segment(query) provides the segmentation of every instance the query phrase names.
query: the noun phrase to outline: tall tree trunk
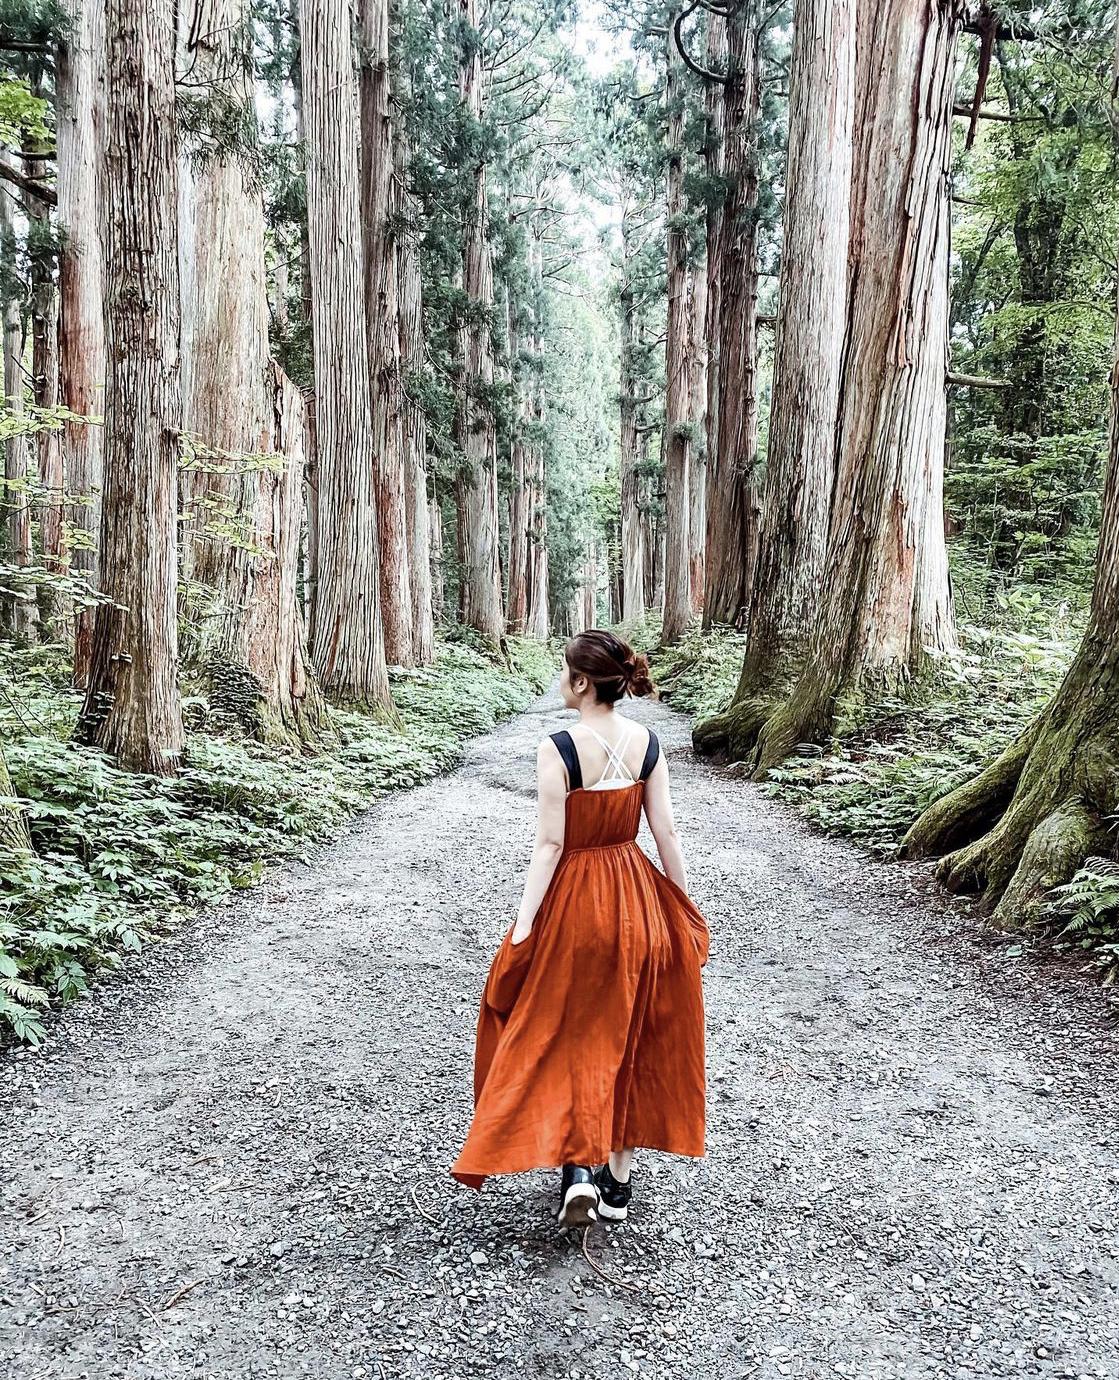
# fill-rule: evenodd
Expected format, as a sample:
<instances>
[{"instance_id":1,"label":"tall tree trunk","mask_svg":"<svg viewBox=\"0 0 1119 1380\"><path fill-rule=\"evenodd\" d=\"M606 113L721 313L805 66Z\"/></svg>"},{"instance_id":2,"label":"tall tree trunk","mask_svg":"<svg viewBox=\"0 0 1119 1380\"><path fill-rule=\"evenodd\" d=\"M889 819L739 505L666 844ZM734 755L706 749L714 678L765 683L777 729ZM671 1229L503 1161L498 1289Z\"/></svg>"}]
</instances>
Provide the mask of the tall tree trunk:
<instances>
[{"instance_id":1,"label":"tall tree trunk","mask_svg":"<svg viewBox=\"0 0 1119 1380\"><path fill-rule=\"evenodd\" d=\"M548 638L550 630L547 501L544 449L539 439L535 438L529 451L533 477L531 487L530 572L527 625L526 632L530 637L543 641ZM535 408L536 431L538 437L544 420L544 412L541 385L537 381Z\"/></svg>"},{"instance_id":2,"label":"tall tree trunk","mask_svg":"<svg viewBox=\"0 0 1119 1380\"><path fill-rule=\"evenodd\" d=\"M4 279L3 320L3 371L4 393L8 412L14 422L19 423L25 412L26 375L23 364L24 338L16 237L12 214L12 198L7 183L0 191L0 250ZM6 559L13 566L28 568L33 564L31 502L33 486L28 437L17 432L6 440L3 499ZM6 634L23 641L34 637L37 619L34 590L29 587L5 598L0 612ZM10 162L6 153L0 151L0 157Z\"/></svg>"},{"instance_id":3,"label":"tall tree trunk","mask_svg":"<svg viewBox=\"0 0 1119 1380\"><path fill-rule=\"evenodd\" d=\"M706 336L707 296L707 272L705 259L701 259L697 265L689 270L690 394L689 408L691 431L688 471L689 507L689 596L692 615L702 616L705 589L706 515L706 422L708 366Z\"/></svg>"},{"instance_id":4,"label":"tall tree trunk","mask_svg":"<svg viewBox=\"0 0 1119 1380\"><path fill-rule=\"evenodd\" d=\"M506 607L506 625L510 632L523 634L527 617L529 532L530 513L526 431L529 415L529 400L522 371L516 367L521 345L511 299L508 308L509 357L513 364L511 383L516 400L516 411L510 450L511 483L509 513L508 576Z\"/></svg>"},{"instance_id":5,"label":"tall tree trunk","mask_svg":"<svg viewBox=\"0 0 1119 1380\"><path fill-rule=\"evenodd\" d=\"M463 227L463 292L470 307L460 333L460 376L456 438L463 458L456 486L460 567L460 614L463 622L498 646L504 629L499 557L496 426L491 396L495 370L488 322L494 299L492 262L488 234L487 166L480 154L473 170L473 191ZM484 106L482 51L477 35L477 0L458 0L462 27L459 94L466 119L480 122Z\"/></svg>"},{"instance_id":6,"label":"tall tree trunk","mask_svg":"<svg viewBox=\"0 0 1119 1380\"><path fill-rule=\"evenodd\" d=\"M28 193L23 197L28 223L28 244L31 273L32 394L36 407L47 411L60 403L58 353L58 303L55 282L56 249L48 204ZM64 482L63 441L60 431L54 427L42 427L36 438L38 494L35 509L38 520L39 542L43 567L52 574L62 574L66 569L63 514ZM45 640L56 640L59 622L68 617L67 601L47 582L38 589L38 613L39 635ZM49 160L35 155L40 151L33 143L25 145L24 165L28 176L38 182L53 171Z\"/></svg>"},{"instance_id":7,"label":"tall tree trunk","mask_svg":"<svg viewBox=\"0 0 1119 1380\"><path fill-rule=\"evenodd\" d=\"M399 259L401 362L403 381L401 425L403 452L410 595L412 604L412 641L414 662L419 665L429 665L435 657L430 506L428 493L426 417L419 399L412 395L424 364L423 300L419 258L415 241L416 208L407 193L404 198L405 226L397 238ZM407 169L401 166L400 181L403 186Z\"/></svg>"},{"instance_id":8,"label":"tall tree trunk","mask_svg":"<svg viewBox=\"0 0 1119 1380\"><path fill-rule=\"evenodd\" d=\"M407 524L407 488L413 477L403 446L403 387L400 352L398 253L395 228L402 208L396 177L396 133L389 61L389 0L360 0L361 48L360 92L362 221L364 234L365 300L368 337L374 459L379 526L380 602L387 661L409 668L415 665Z\"/></svg>"},{"instance_id":9,"label":"tall tree trunk","mask_svg":"<svg viewBox=\"0 0 1119 1380\"><path fill-rule=\"evenodd\" d=\"M681 76L683 65L669 21L667 40L665 102L667 115L666 264L667 313L665 347L665 555L664 604L662 643L667 646L679 639L689 625L692 610L689 583L689 462L691 430L691 346L684 188L684 98Z\"/></svg>"},{"instance_id":10,"label":"tall tree trunk","mask_svg":"<svg viewBox=\"0 0 1119 1380\"><path fill-rule=\"evenodd\" d=\"M953 889L981 892L1001 925L1025 925L1040 919L1051 889L1066 882L1093 852L1116 853L1116 817L1119 812L1119 551L1119 317L1117 313L1110 387L1110 420L1100 533L1089 622L1078 652L1054 698L1038 718L1005 751L973 779L934 802L915 823L905 840L909 856L925 856L952 850L940 865L940 876ZM1113 135L1119 152L1119 33L1117 29L1111 93Z\"/></svg>"},{"instance_id":11,"label":"tall tree trunk","mask_svg":"<svg viewBox=\"0 0 1119 1380\"><path fill-rule=\"evenodd\" d=\"M773 396L770 417L764 511L749 625L750 635L738 687L729 710L697 727L697 740L705 751L726 748L735 759L746 755L771 710L775 686L783 682L786 689L802 659L823 581L835 468L836 426L847 314L855 54L855 9L853 0L798 0L791 67L785 210Z\"/></svg>"},{"instance_id":12,"label":"tall tree trunk","mask_svg":"<svg viewBox=\"0 0 1119 1380\"><path fill-rule=\"evenodd\" d=\"M705 327L706 360L705 465L705 514L709 503L709 487L707 471L718 451L720 379L721 317L720 291L722 276L724 210L721 197L709 197L706 213L706 261L707 293ZM725 174L726 108L722 84L708 80L705 90L705 109L706 123L704 154L707 176L717 186ZM724 73L728 66L727 25L724 16L711 11L707 17L706 66L709 72ZM705 574L704 599L706 595L706 547L708 519L704 518Z\"/></svg>"},{"instance_id":13,"label":"tall tree trunk","mask_svg":"<svg viewBox=\"0 0 1119 1380\"><path fill-rule=\"evenodd\" d=\"M918 573L923 543L944 537L929 531L930 465L943 454L947 311L948 174L956 39L964 11L958 0L889 0L887 12L858 32L856 71L856 137L851 246L852 283L846 356L840 395L836 485L826 566L827 579L815 621L807 664L788 698L769 718L759 734L755 767L759 775L781 760L798 741L820 741L832 729L838 701L904 685L917 668Z\"/></svg>"},{"instance_id":14,"label":"tall tree trunk","mask_svg":"<svg viewBox=\"0 0 1119 1380\"><path fill-rule=\"evenodd\" d=\"M723 91L725 197L718 237L719 287L716 295L719 330L718 363L718 426L715 446L708 460L705 623L740 623L749 602L757 550L760 500L755 473L757 454L757 326L756 213L758 193L757 130L760 101L759 56L752 6L737 2L727 14L727 78Z\"/></svg>"},{"instance_id":15,"label":"tall tree trunk","mask_svg":"<svg viewBox=\"0 0 1119 1380\"><path fill-rule=\"evenodd\" d=\"M582 624L583 628L594 628L597 624L597 592L598 584L597 543L592 539L586 552L583 575L583 605Z\"/></svg>"},{"instance_id":16,"label":"tall tree trunk","mask_svg":"<svg viewBox=\"0 0 1119 1380\"><path fill-rule=\"evenodd\" d=\"M100 418L104 410L105 330L102 278L103 268L99 221L101 145L104 135L104 90L99 74L103 69L104 6L89 0L75 0L70 24L58 46L56 62L58 224L60 229L58 358L61 402L77 419ZM103 432L101 426L85 420L68 420L62 429L66 490L72 498L68 513L71 571L94 587L98 583L96 538L100 525ZM74 680L82 688L88 680L93 620L92 606L76 608L74 626Z\"/></svg>"},{"instance_id":17,"label":"tall tree trunk","mask_svg":"<svg viewBox=\"0 0 1119 1380\"><path fill-rule=\"evenodd\" d=\"M623 210L621 227L623 250L622 277L619 296L620 312L620 382L619 403L621 560L622 572L622 620L627 623L636 623L643 619L646 611L645 580L644 524L639 504L640 480L638 468L640 453L634 335L634 264L633 232L630 208Z\"/></svg>"},{"instance_id":18,"label":"tall tree trunk","mask_svg":"<svg viewBox=\"0 0 1119 1380\"><path fill-rule=\"evenodd\" d=\"M179 371L179 283L177 253L178 134L175 107L175 13L170 0L107 0L105 14L107 87L105 192L106 420L100 547L103 591L109 601L98 606L93 629L89 678L77 734L82 741L99 745L130 769L168 776L177 770L183 742L177 672L176 584L177 580L176 484L182 417Z\"/></svg>"},{"instance_id":19,"label":"tall tree trunk","mask_svg":"<svg viewBox=\"0 0 1119 1380\"><path fill-rule=\"evenodd\" d=\"M306 440L304 474L304 533L302 557L304 608L310 646L315 646L319 580L319 529L318 442L315 415L316 401L313 389L305 394ZM287 21L293 33L291 65L289 75L294 113L296 138L303 153L305 177L307 161L307 140L303 92L302 38L299 23L299 0L287 0ZM300 321L304 333L311 338L313 358L313 296L309 220L305 215L299 220Z\"/></svg>"},{"instance_id":20,"label":"tall tree trunk","mask_svg":"<svg viewBox=\"0 0 1119 1380\"><path fill-rule=\"evenodd\" d=\"M527 635L543 642L552 631L552 614L549 591L548 504L546 462L542 438L545 432L547 405L543 372L543 297L542 252L539 240L534 240L530 248L530 264L533 277L533 321L531 339L531 441L526 462L530 476L530 513Z\"/></svg>"},{"instance_id":21,"label":"tall tree trunk","mask_svg":"<svg viewBox=\"0 0 1119 1380\"><path fill-rule=\"evenodd\" d=\"M191 315L194 361L184 399L186 426L199 450L181 482L187 520L184 571L203 596L191 600L193 622L190 652L208 677L212 706L225 711L254 736L270 741L311 742L328 726L325 704L307 665L303 620L296 598L302 504L304 425L302 399L294 385L270 361L262 194L248 172L245 150L203 149L192 160L192 222L180 229L183 246L193 265L190 298L184 293L184 309ZM193 0L180 14L180 53L196 90L255 121L248 7L245 0Z\"/></svg>"},{"instance_id":22,"label":"tall tree trunk","mask_svg":"<svg viewBox=\"0 0 1119 1380\"><path fill-rule=\"evenodd\" d=\"M446 599L444 581L445 562L444 529L442 506L438 497L434 495L429 500L429 526L431 550L432 606L433 614L436 619L442 619L445 613L445 603Z\"/></svg>"},{"instance_id":23,"label":"tall tree trunk","mask_svg":"<svg viewBox=\"0 0 1119 1380\"><path fill-rule=\"evenodd\" d=\"M393 713L379 605L379 546L370 409L370 378L362 276L357 93L352 63L351 12L347 0L300 0L303 107L307 141L307 188L310 264L312 283L318 497L316 611L312 652L325 691L339 701Z\"/></svg>"}]
</instances>

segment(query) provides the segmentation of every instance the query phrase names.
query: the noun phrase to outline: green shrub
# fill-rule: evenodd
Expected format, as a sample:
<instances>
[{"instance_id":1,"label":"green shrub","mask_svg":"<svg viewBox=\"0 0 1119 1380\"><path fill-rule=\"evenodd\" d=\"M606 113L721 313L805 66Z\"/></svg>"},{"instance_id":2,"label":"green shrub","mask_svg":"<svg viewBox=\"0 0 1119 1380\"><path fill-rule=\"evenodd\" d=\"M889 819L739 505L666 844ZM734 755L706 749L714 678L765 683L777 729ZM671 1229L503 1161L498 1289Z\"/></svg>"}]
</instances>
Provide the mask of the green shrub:
<instances>
[{"instance_id":1,"label":"green shrub","mask_svg":"<svg viewBox=\"0 0 1119 1380\"><path fill-rule=\"evenodd\" d=\"M336 712L337 744L314 756L196 731L189 738L184 767L174 779L164 780L119 771L105 755L69 741L78 707L64 661L53 648L0 651L0 725L15 793L25 809L35 851L0 857L0 1027L33 1044L43 1037L43 1008L86 991L93 971L108 966L187 910L257 883L266 865L306 853L311 844L334 836L348 819L386 792L419 784L457 763L465 740L521 710L555 674L555 650L520 639L509 639L511 670L466 635L440 644L434 666L393 674L393 691L403 724L402 731L354 712Z\"/></svg>"}]
</instances>

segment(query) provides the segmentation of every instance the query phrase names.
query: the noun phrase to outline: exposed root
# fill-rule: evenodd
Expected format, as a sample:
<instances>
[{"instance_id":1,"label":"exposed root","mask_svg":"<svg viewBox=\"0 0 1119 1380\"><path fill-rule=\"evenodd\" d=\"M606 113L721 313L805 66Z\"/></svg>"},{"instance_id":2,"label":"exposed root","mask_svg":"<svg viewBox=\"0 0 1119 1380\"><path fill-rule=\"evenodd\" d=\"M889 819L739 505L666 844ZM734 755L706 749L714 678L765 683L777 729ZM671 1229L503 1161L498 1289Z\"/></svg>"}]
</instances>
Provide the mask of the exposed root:
<instances>
[{"instance_id":1,"label":"exposed root","mask_svg":"<svg viewBox=\"0 0 1119 1380\"><path fill-rule=\"evenodd\" d=\"M915 858L935 856L956 848L984 833L1002 816L1012 799L1037 733L1034 724L986 768L969 781L930 804L906 834L902 846L904 856ZM970 862L961 857L959 879L947 883L956 890L976 889L968 883L972 873Z\"/></svg>"},{"instance_id":2,"label":"exposed root","mask_svg":"<svg viewBox=\"0 0 1119 1380\"><path fill-rule=\"evenodd\" d=\"M693 730L693 746L699 754L709 757L719 755L730 761L750 761L753 757L759 734L773 711L773 703L769 698L752 697L733 703L728 709L697 724Z\"/></svg>"},{"instance_id":3,"label":"exposed root","mask_svg":"<svg viewBox=\"0 0 1119 1380\"><path fill-rule=\"evenodd\" d=\"M1026 841L1020 860L993 914L994 922L1004 928L1033 925L1042 918L1046 900L1052 889L1067 882L1095 848L1108 846L1108 830L1106 824L1083 803L1070 801L1062 804L1036 826Z\"/></svg>"}]
</instances>

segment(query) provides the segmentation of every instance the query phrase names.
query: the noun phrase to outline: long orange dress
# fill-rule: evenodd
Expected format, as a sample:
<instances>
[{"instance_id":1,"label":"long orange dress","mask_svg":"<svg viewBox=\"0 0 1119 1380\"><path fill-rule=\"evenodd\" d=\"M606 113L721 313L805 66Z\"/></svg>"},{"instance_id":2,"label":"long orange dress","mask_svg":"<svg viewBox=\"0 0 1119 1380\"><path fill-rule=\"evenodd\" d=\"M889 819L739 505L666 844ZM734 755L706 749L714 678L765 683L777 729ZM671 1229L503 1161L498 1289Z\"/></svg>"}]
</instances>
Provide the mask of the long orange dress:
<instances>
[{"instance_id":1,"label":"long orange dress","mask_svg":"<svg viewBox=\"0 0 1119 1380\"><path fill-rule=\"evenodd\" d=\"M476 1036L473 1121L452 1173L461 1183L478 1189L488 1175L564 1165L604 1163L611 1151L632 1145L696 1157L704 1154L705 1118L704 1016L700 969L708 957L708 928L691 899L656 867L636 843L646 783L659 751L654 734L638 780L607 790L582 788L578 756L568 733L552 735L569 771L563 853L527 938L514 946L509 929L493 960L484 989Z\"/></svg>"}]
</instances>

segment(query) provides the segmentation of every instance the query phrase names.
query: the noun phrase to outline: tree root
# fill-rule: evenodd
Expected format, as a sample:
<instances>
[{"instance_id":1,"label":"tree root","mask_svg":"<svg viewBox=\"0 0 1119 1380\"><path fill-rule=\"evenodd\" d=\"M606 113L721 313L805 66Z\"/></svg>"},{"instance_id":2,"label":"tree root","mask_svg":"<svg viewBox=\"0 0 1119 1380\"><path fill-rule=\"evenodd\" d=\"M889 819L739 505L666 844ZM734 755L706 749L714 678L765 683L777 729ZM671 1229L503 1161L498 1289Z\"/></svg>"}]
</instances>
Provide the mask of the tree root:
<instances>
[{"instance_id":1,"label":"tree root","mask_svg":"<svg viewBox=\"0 0 1119 1380\"><path fill-rule=\"evenodd\" d=\"M903 856L916 859L939 855L956 848L984 833L1001 817L1012 799L1037 733L1036 723L975 777L931 803L908 831L902 843ZM962 877L954 889L967 889L966 880Z\"/></svg>"},{"instance_id":2,"label":"tree root","mask_svg":"<svg viewBox=\"0 0 1119 1380\"><path fill-rule=\"evenodd\" d=\"M1081 802L1067 800L1033 829L1026 842L1018 865L992 915L994 922L1004 929L1033 925L1043 918L1046 902L1052 889L1068 881L1081 865L1084 859L1098 848L1107 846L1109 832L1105 823Z\"/></svg>"},{"instance_id":3,"label":"tree root","mask_svg":"<svg viewBox=\"0 0 1119 1380\"><path fill-rule=\"evenodd\" d=\"M1115 814L1119 801L1119 700L1110 692L1110 665L1080 656L1051 704L1023 734L971 781L931 804L906 835L905 850L913 858L950 850L937 868L939 877L951 890L981 893L997 924L1005 928L1035 925L1045 919L1046 903L1053 889L1067 882L1091 852L1112 852L1116 846Z\"/></svg>"},{"instance_id":4,"label":"tree root","mask_svg":"<svg viewBox=\"0 0 1119 1380\"><path fill-rule=\"evenodd\" d=\"M728 761L749 761L753 758L759 734L773 712L773 701L767 697L753 696L734 703L726 710L700 722L693 729L693 746L696 752L707 757L719 756Z\"/></svg>"}]
</instances>

